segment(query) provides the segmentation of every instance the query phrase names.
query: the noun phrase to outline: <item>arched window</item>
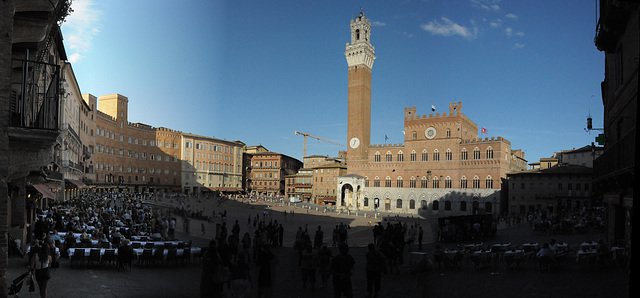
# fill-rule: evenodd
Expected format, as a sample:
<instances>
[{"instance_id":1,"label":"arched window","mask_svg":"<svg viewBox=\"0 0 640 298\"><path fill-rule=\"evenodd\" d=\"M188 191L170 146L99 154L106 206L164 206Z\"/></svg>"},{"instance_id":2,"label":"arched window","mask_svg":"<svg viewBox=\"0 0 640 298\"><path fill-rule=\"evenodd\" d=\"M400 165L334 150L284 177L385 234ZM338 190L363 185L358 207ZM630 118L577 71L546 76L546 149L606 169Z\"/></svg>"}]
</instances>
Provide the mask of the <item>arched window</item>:
<instances>
[{"instance_id":1,"label":"arched window","mask_svg":"<svg viewBox=\"0 0 640 298\"><path fill-rule=\"evenodd\" d=\"M452 153L451 149L448 148L446 152L445 153L446 160L448 161L452 160Z\"/></svg>"},{"instance_id":2,"label":"arched window","mask_svg":"<svg viewBox=\"0 0 640 298\"><path fill-rule=\"evenodd\" d=\"M416 160L416 154L415 150L411 152L410 156L410 160L413 162L417 161Z\"/></svg>"},{"instance_id":3,"label":"arched window","mask_svg":"<svg viewBox=\"0 0 640 298\"><path fill-rule=\"evenodd\" d=\"M492 178L489 174L486 179L486 183L485 187L488 189L494 188L493 187L493 183Z\"/></svg>"},{"instance_id":4,"label":"arched window","mask_svg":"<svg viewBox=\"0 0 640 298\"><path fill-rule=\"evenodd\" d=\"M436 211L439 210L439 202L436 200L434 200L432 204L432 210Z\"/></svg>"},{"instance_id":5,"label":"arched window","mask_svg":"<svg viewBox=\"0 0 640 298\"><path fill-rule=\"evenodd\" d=\"M396 204L396 208L401 209L402 207L402 201L401 199L397 199Z\"/></svg>"},{"instance_id":6,"label":"arched window","mask_svg":"<svg viewBox=\"0 0 640 298\"><path fill-rule=\"evenodd\" d=\"M423 209L427 209L428 205L426 200L421 200L421 208Z\"/></svg>"},{"instance_id":7,"label":"arched window","mask_svg":"<svg viewBox=\"0 0 640 298\"><path fill-rule=\"evenodd\" d=\"M422 161L428 161L428 153L426 149L425 148L422 152Z\"/></svg>"},{"instance_id":8,"label":"arched window","mask_svg":"<svg viewBox=\"0 0 640 298\"><path fill-rule=\"evenodd\" d=\"M466 211L467 209L467 202L465 201L461 201L460 206L460 211Z\"/></svg>"},{"instance_id":9,"label":"arched window","mask_svg":"<svg viewBox=\"0 0 640 298\"><path fill-rule=\"evenodd\" d=\"M401 176L400 175L397 179L396 187L401 188L403 187L403 180Z\"/></svg>"},{"instance_id":10,"label":"arched window","mask_svg":"<svg viewBox=\"0 0 640 298\"><path fill-rule=\"evenodd\" d=\"M439 188L439 180L437 176L436 175L433 179L432 186L434 188Z\"/></svg>"},{"instance_id":11,"label":"arched window","mask_svg":"<svg viewBox=\"0 0 640 298\"><path fill-rule=\"evenodd\" d=\"M421 188L427 188L427 186L428 182L427 177L423 176L421 179Z\"/></svg>"},{"instance_id":12,"label":"arched window","mask_svg":"<svg viewBox=\"0 0 640 298\"><path fill-rule=\"evenodd\" d=\"M410 188L416 188L416 179L413 175L410 179Z\"/></svg>"},{"instance_id":13,"label":"arched window","mask_svg":"<svg viewBox=\"0 0 640 298\"><path fill-rule=\"evenodd\" d=\"M409 203L410 203L409 205L409 209L415 209L415 200L411 199Z\"/></svg>"},{"instance_id":14,"label":"arched window","mask_svg":"<svg viewBox=\"0 0 640 298\"><path fill-rule=\"evenodd\" d=\"M447 200L445 202L445 211L450 211L451 209L451 201Z\"/></svg>"},{"instance_id":15,"label":"arched window","mask_svg":"<svg viewBox=\"0 0 640 298\"><path fill-rule=\"evenodd\" d=\"M433 153L433 161L439 161L439 153L437 149L435 149Z\"/></svg>"},{"instance_id":16,"label":"arched window","mask_svg":"<svg viewBox=\"0 0 640 298\"><path fill-rule=\"evenodd\" d=\"M360 30L358 29L357 28L355 32L356 36L356 40L359 40L360 36Z\"/></svg>"},{"instance_id":17,"label":"arched window","mask_svg":"<svg viewBox=\"0 0 640 298\"><path fill-rule=\"evenodd\" d=\"M363 203L364 206L367 207L369 203L369 199L366 197L365 196Z\"/></svg>"},{"instance_id":18,"label":"arched window","mask_svg":"<svg viewBox=\"0 0 640 298\"><path fill-rule=\"evenodd\" d=\"M385 179L385 187L391 187L391 179L388 175Z\"/></svg>"},{"instance_id":19,"label":"arched window","mask_svg":"<svg viewBox=\"0 0 640 298\"><path fill-rule=\"evenodd\" d=\"M474 148L474 160L480 159L480 151L478 147Z\"/></svg>"},{"instance_id":20,"label":"arched window","mask_svg":"<svg viewBox=\"0 0 640 298\"><path fill-rule=\"evenodd\" d=\"M377 175L374 179L374 187L380 187L380 179Z\"/></svg>"},{"instance_id":21,"label":"arched window","mask_svg":"<svg viewBox=\"0 0 640 298\"><path fill-rule=\"evenodd\" d=\"M380 152L376 152L374 156L374 161L376 162L380 162L381 160L381 156Z\"/></svg>"},{"instance_id":22,"label":"arched window","mask_svg":"<svg viewBox=\"0 0 640 298\"><path fill-rule=\"evenodd\" d=\"M468 158L468 156L466 148L463 148L461 154L461 160L467 160Z\"/></svg>"},{"instance_id":23,"label":"arched window","mask_svg":"<svg viewBox=\"0 0 640 298\"><path fill-rule=\"evenodd\" d=\"M461 179L460 184L460 188L467 188L467 180L466 176L462 176Z\"/></svg>"},{"instance_id":24,"label":"arched window","mask_svg":"<svg viewBox=\"0 0 640 298\"><path fill-rule=\"evenodd\" d=\"M386 162L392 162L392 154L389 150L386 154Z\"/></svg>"},{"instance_id":25,"label":"arched window","mask_svg":"<svg viewBox=\"0 0 640 298\"><path fill-rule=\"evenodd\" d=\"M486 151L486 158L489 159L493 159L493 149L490 147L488 147Z\"/></svg>"},{"instance_id":26,"label":"arched window","mask_svg":"<svg viewBox=\"0 0 640 298\"><path fill-rule=\"evenodd\" d=\"M415 131L413 131L412 136L414 140L417 139L417 132Z\"/></svg>"},{"instance_id":27,"label":"arched window","mask_svg":"<svg viewBox=\"0 0 640 298\"><path fill-rule=\"evenodd\" d=\"M445 179L445 188L450 188L452 187L451 178L452 177L448 176Z\"/></svg>"},{"instance_id":28,"label":"arched window","mask_svg":"<svg viewBox=\"0 0 640 298\"><path fill-rule=\"evenodd\" d=\"M368 177L365 176L364 181L365 187L369 187L369 181Z\"/></svg>"},{"instance_id":29,"label":"arched window","mask_svg":"<svg viewBox=\"0 0 640 298\"><path fill-rule=\"evenodd\" d=\"M402 162L404 160L404 156L402 151L401 151L397 153L397 160L398 162Z\"/></svg>"},{"instance_id":30,"label":"arched window","mask_svg":"<svg viewBox=\"0 0 640 298\"><path fill-rule=\"evenodd\" d=\"M485 212L487 213L491 213L492 211L492 203L490 202L485 202Z\"/></svg>"},{"instance_id":31,"label":"arched window","mask_svg":"<svg viewBox=\"0 0 640 298\"><path fill-rule=\"evenodd\" d=\"M448 129L446 131L446 137L451 137L451 131L452 130Z\"/></svg>"},{"instance_id":32,"label":"arched window","mask_svg":"<svg viewBox=\"0 0 640 298\"><path fill-rule=\"evenodd\" d=\"M480 188L480 181L478 177L479 176L474 176L473 181L473 188L475 189Z\"/></svg>"}]
</instances>

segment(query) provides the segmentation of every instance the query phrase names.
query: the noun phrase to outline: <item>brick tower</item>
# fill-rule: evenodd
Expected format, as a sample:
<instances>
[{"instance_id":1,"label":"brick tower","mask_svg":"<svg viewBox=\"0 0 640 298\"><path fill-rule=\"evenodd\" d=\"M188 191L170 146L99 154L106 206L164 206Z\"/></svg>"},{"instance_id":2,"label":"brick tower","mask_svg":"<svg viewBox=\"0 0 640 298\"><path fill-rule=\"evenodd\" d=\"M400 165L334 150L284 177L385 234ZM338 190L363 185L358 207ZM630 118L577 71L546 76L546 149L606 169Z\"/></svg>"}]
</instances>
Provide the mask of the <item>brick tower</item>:
<instances>
[{"instance_id":1,"label":"brick tower","mask_svg":"<svg viewBox=\"0 0 640 298\"><path fill-rule=\"evenodd\" d=\"M370 44L371 28L371 24L361 11L359 16L350 21L351 42L346 44L345 54L348 65L348 137L347 160L350 164L361 162L367 160L367 151L370 145L371 113L371 80L372 68L375 57L375 48Z\"/></svg>"}]
</instances>

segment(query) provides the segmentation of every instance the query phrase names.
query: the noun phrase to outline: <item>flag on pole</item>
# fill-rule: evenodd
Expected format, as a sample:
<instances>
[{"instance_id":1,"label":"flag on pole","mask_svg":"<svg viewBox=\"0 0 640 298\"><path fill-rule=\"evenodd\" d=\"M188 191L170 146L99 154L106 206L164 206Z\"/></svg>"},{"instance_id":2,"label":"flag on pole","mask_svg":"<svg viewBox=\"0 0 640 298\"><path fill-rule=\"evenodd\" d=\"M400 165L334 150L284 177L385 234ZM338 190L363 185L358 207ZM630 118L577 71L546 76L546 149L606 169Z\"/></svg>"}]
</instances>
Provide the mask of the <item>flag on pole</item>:
<instances>
[{"instance_id":1,"label":"flag on pole","mask_svg":"<svg viewBox=\"0 0 640 298\"><path fill-rule=\"evenodd\" d=\"M481 129L481 133L485 134L489 133L487 131L487 128L486 130L483 126Z\"/></svg>"}]
</instances>

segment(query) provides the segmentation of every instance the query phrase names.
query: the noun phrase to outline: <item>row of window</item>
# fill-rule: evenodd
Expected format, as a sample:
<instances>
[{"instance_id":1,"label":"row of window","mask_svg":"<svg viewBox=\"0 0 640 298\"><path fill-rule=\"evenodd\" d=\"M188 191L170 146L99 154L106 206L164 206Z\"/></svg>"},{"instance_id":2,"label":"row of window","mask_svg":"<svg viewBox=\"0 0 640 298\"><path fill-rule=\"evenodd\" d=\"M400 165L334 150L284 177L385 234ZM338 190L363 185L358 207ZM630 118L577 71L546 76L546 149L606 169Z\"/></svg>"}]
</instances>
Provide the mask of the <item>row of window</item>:
<instances>
[{"instance_id":1,"label":"row of window","mask_svg":"<svg viewBox=\"0 0 640 298\"><path fill-rule=\"evenodd\" d=\"M115 165L99 163L96 163L96 170L110 172L115 172L115 169L117 169L117 172L125 172L123 165ZM170 169L153 168L149 168L148 173L153 174L159 174L170 175ZM147 172L147 168L127 167L126 170L127 173L139 173L146 174ZM177 175L177 171L173 169L172 173L174 176Z\"/></svg>"},{"instance_id":2,"label":"row of window","mask_svg":"<svg viewBox=\"0 0 640 298\"><path fill-rule=\"evenodd\" d=\"M231 153L232 151L230 147L230 146L217 145L204 143L197 142L193 142L195 143L195 149L198 150L207 150L217 152ZM190 141L186 141L185 144L185 148L190 148L192 147L192 143Z\"/></svg>"},{"instance_id":3,"label":"row of window","mask_svg":"<svg viewBox=\"0 0 640 298\"><path fill-rule=\"evenodd\" d=\"M493 188L493 181L491 176L487 176L486 180L484 181L485 187L488 189ZM472 183L472 188L480 188L481 182L478 176L474 176ZM444 180L444 188L452 188L452 181L451 177L447 176ZM440 180L437 176L432 179L431 183L433 188L440 188ZM395 181L395 187L400 188L404 187L404 181L402 177L398 177ZM417 179L413 175L409 181L409 188L417 188ZM428 178L423 176L420 182L420 188L428 188ZM468 188L467 178L463 176L460 181L459 188ZM384 187L392 187L392 182L391 177L387 176L384 182ZM373 181L373 187L380 187L380 178L376 176ZM365 187L370 187L369 179L365 177Z\"/></svg>"},{"instance_id":4,"label":"row of window","mask_svg":"<svg viewBox=\"0 0 640 298\"><path fill-rule=\"evenodd\" d=\"M440 153L436 148L432 154L432 161L440 161ZM473 159L476 160L481 159L481 153L478 148L475 148L473 152ZM493 149L488 148L485 153L485 159L493 159ZM421 161L429 161L429 153L424 149L421 155ZM393 155L389 150L385 155L385 162L393 162ZM404 162L404 153L401 151L396 154L396 161L400 162ZM466 149L463 149L460 155L460 160L468 160L468 155ZM450 148L445 153L445 160L453 160L452 152ZM381 162L381 156L380 152L376 152L374 156L374 162ZM414 150L410 154L410 161L417 161L417 154Z\"/></svg>"},{"instance_id":5,"label":"row of window","mask_svg":"<svg viewBox=\"0 0 640 298\"><path fill-rule=\"evenodd\" d=\"M127 150L117 149L119 157L126 157L144 160L147 160L147 155L151 161L162 161L163 159L162 154L148 154L145 152L139 152ZM111 155L116 155L116 148L105 146L100 144L96 144L97 152L106 154ZM164 161L170 161L177 162L178 158L174 156L164 155Z\"/></svg>"},{"instance_id":6,"label":"row of window","mask_svg":"<svg viewBox=\"0 0 640 298\"><path fill-rule=\"evenodd\" d=\"M195 157L198 158L206 158L216 160L232 161L232 157L230 156L223 155L209 154L202 153L197 152ZM186 157L190 157L190 152L186 150L185 155ZM240 160L240 158L238 158L238 163Z\"/></svg>"},{"instance_id":7,"label":"row of window","mask_svg":"<svg viewBox=\"0 0 640 298\"><path fill-rule=\"evenodd\" d=\"M118 138L120 142L127 142L133 144L145 146L156 146L156 140L139 139L136 137L127 136L120 134ZM102 128L98 127L96 130L98 136L100 136L114 140L116 139L116 134ZM162 147L163 143L165 148L171 148L172 143L175 150L179 148L179 142L167 142L157 141L158 147Z\"/></svg>"},{"instance_id":8,"label":"row of window","mask_svg":"<svg viewBox=\"0 0 640 298\"><path fill-rule=\"evenodd\" d=\"M432 202L431 208L434 212L440 210L440 201L436 200ZM448 200L444 200L444 211L452 211L452 202ZM459 205L459 211L467 211L468 205L467 201L461 201ZM395 209L399 209L403 208L403 199L396 199ZM412 199L409 202L409 209L416 209L416 201ZM421 209L428 209L428 204L426 200L421 200ZM485 210L492 210L492 202L485 202ZM369 198L364 198L363 206L368 207L369 205ZM471 204L473 204L473 209L478 209L479 205L479 202L475 201Z\"/></svg>"},{"instance_id":9,"label":"row of window","mask_svg":"<svg viewBox=\"0 0 640 298\"><path fill-rule=\"evenodd\" d=\"M228 164L217 163L209 162L204 162L196 161L195 168L195 169L199 170L220 171L228 172L232 170L232 165ZM240 166L238 166L238 171L239 173Z\"/></svg>"},{"instance_id":10,"label":"row of window","mask_svg":"<svg viewBox=\"0 0 640 298\"><path fill-rule=\"evenodd\" d=\"M585 190L589 190L589 183L584 183L584 185L579 183L575 183L575 190L580 190L584 186L584 191ZM536 189L545 189L549 190L554 188L554 183L548 183L546 188L544 188L544 183L538 183L538 188ZM573 190L574 188L574 184L572 183L566 183L566 189L569 190ZM557 183L557 190L563 190L563 188L565 184L563 183ZM533 183L529 183L529 187L528 189L535 189L535 184ZM520 189L526 189L526 183L521 183L520 185ZM512 189L516 189L516 183L512 183Z\"/></svg>"},{"instance_id":11,"label":"row of window","mask_svg":"<svg viewBox=\"0 0 640 298\"><path fill-rule=\"evenodd\" d=\"M253 161L252 163L251 161L251 166L256 167L278 167L278 161Z\"/></svg>"}]
</instances>

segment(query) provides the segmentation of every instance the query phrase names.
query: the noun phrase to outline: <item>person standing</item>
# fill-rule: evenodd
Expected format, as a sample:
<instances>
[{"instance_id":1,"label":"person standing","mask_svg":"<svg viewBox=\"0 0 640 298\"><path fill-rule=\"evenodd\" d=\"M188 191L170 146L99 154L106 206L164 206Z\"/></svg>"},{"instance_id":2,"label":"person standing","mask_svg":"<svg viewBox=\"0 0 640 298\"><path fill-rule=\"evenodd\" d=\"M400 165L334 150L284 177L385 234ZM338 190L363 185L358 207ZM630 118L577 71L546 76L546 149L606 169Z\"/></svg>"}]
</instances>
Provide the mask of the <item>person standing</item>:
<instances>
[{"instance_id":1,"label":"person standing","mask_svg":"<svg viewBox=\"0 0 640 298\"><path fill-rule=\"evenodd\" d=\"M321 283L322 287L326 287L330 272L330 268L332 256L331 250L327 248L327 243L325 242L320 250L318 254L318 267L321 279Z\"/></svg>"},{"instance_id":2,"label":"person standing","mask_svg":"<svg viewBox=\"0 0 640 298\"><path fill-rule=\"evenodd\" d=\"M214 275L219 274L222 263L217 250L217 244L215 240L211 240L208 247L203 255L202 262L203 266L202 268L200 288L200 295L202 298L209 297L222 297L223 285Z\"/></svg>"},{"instance_id":3,"label":"person standing","mask_svg":"<svg viewBox=\"0 0 640 298\"><path fill-rule=\"evenodd\" d=\"M333 276L334 298L340 298L343 293L345 297L353 297L352 288L351 277L355 263L354 259L348 252L348 245L342 242L339 246L340 253L331 261L331 272Z\"/></svg>"},{"instance_id":4,"label":"person standing","mask_svg":"<svg viewBox=\"0 0 640 298\"><path fill-rule=\"evenodd\" d=\"M277 230L278 236L278 244L281 248L283 245L284 229L282 224L280 224Z\"/></svg>"},{"instance_id":5,"label":"person standing","mask_svg":"<svg viewBox=\"0 0 640 298\"><path fill-rule=\"evenodd\" d=\"M323 231L321 230L321 226L318 226L318 228L314 236L314 241L313 248L320 248L323 242Z\"/></svg>"},{"instance_id":6,"label":"person standing","mask_svg":"<svg viewBox=\"0 0 640 298\"><path fill-rule=\"evenodd\" d=\"M41 298L46 298L47 294L47 288L50 277L49 267L52 262L52 258L50 252L50 248L48 243L38 240L37 251L31 256L30 265L30 269L35 269L35 278L38 284L40 295Z\"/></svg>"},{"instance_id":7,"label":"person standing","mask_svg":"<svg viewBox=\"0 0 640 298\"><path fill-rule=\"evenodd\" d=\"M368 250L366 254L366 269L367 289L368 297L377 297L380 290L381 278L381 273L385 272L386 264L386 259L383 254L375 249L375 245L371 242L368 246Z\"/></svg>"},{"instance_id":8,"label":"person standing","mask_svg":"<svg viewBox=\"0 0 640 298\"><path fill-rule=\"evenodd\" d=\"M271 263L275 257L269 249L267 245L260 245L256 259L256 262L259 267L258 278L258 297L263 297L267 296L269 288L272 286L272 282Z\"/></svg>"},{"instance_id":9,"label":"person standing","mask_svg":"<svg viewBox=\"0 0 640 298\"><path fill-rule=\"evenodd\" d=\"M312 247L309 245L307 245L304 250L302 254L301 263L302 274L303 288L307 288L307 282L308 280L311 286L312 292L314 289L316 278L317 259L317 255L312 251Z\"/></svg>"},{"instance_id":10,"label":"person standing","mask_svg":"<svg viewBox=\"0 0 640 298\"><path fill-rule=\"evenodd\" d=\"M418 235L418 250L421 251L422 251L423 232L423 230L421 226L419 226Z\"/></svg>"}]
</instances>

